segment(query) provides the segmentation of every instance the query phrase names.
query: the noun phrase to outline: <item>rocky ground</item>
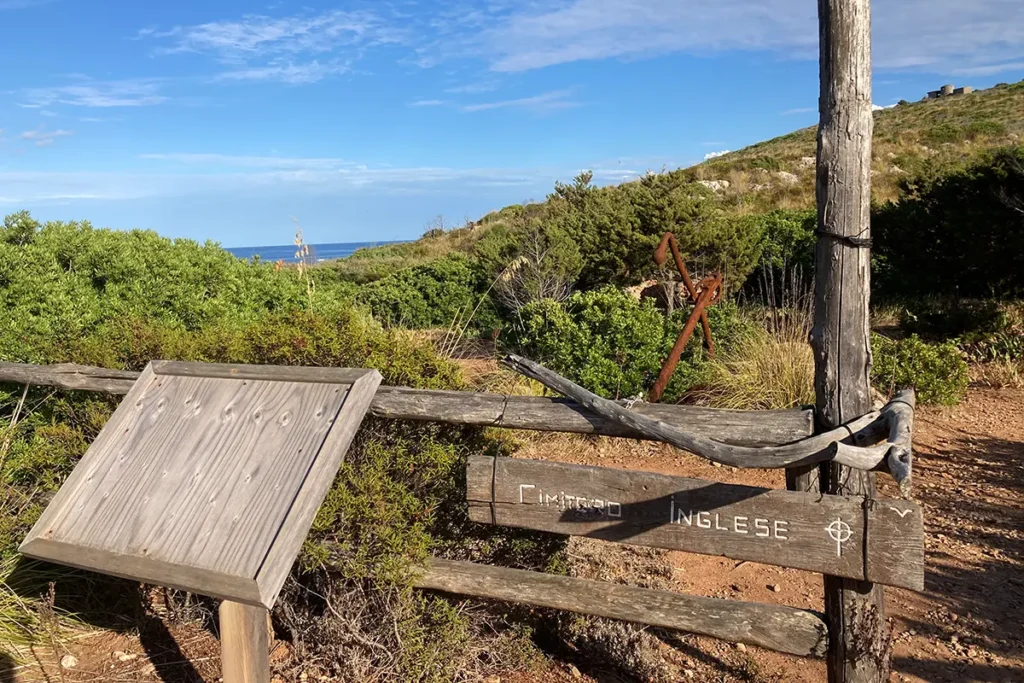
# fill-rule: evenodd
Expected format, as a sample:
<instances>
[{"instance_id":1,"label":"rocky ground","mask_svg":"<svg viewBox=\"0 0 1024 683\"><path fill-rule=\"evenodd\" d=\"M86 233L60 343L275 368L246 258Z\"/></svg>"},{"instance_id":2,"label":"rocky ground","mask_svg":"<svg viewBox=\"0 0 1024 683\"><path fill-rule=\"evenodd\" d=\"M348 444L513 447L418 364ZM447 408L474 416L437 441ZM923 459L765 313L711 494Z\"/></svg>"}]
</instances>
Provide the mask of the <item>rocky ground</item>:
<instances>
[{"instance_id":1,"label":"rocky ground","mask_svg":"<svg viewBox=\"0 0 1024 683\"><path fill-rule=\"evenodd\" d=\"M967 681L1006 682L1024 679L1024 389L971 389L966 402L953 409L919 408L916 424L915 497L925 509L926 592L886 589L886 607L894 630L893 681ZM141 632L94 631L71 642L67 648L39 647L33 664L11 668L5 678L18 681L218 681L219 650L215 635L186 619L173 620L165 609L162 616L143 619ZM575 567L588 567L605 579L669 587L689 593L822 609L821 577L810 573L694 554L637 549L585 540L571 546ZM643 635L666 680L723 681L824 681L824 663L703 638L653 632ZM551 435L530 438L518 456L658 472L764 486L783 487L782 473L716 467L663 445L622 440ZM549 661L533 672L492 672L487 683L547 683L555 681L608 681L623 680L584 657L577 661ZM277 642L272 657L289 680L318 680L292 658L287 643ZM883 496L896 493L881 477Z\"/></svg>"}]
</instances>

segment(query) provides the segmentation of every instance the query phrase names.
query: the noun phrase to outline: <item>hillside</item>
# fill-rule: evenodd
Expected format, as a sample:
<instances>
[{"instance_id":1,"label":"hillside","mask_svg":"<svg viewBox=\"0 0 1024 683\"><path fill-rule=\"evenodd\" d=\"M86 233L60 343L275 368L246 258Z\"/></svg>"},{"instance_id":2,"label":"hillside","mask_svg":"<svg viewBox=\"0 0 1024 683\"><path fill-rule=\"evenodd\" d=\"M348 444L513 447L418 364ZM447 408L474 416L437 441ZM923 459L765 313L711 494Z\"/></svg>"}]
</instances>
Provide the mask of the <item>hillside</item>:
<instances>
[{"instance_id":1,"label":"hillside","mask_svg":"<svg viewBox=\"0 0 1024 683\"><path fill-rule=\"evenodd\" d=\"M894 107L875 112L873 192L877 202L897 199L900 179L911 174L948 172L992 149L1020 143L1024 136L1024 81L958 96L914 102L903 101ZM762 142L685 169L671 171L668 175L700 181L713 190L727 214L738 215L762 213L775 209L801 209L814 207L816 127L809 127ZM508 217L522 214L525 208L514 205L492 213L466 226L406 243L364 249L334 264L342 278L358 282L372 281L401 268L424 264L453 252L471 253L478 240L492 227L506 223Z\"/></svg>"},{"instance_id":2,"label":"hillside","mask_svg":"<svg viewBox=\"0 0 1024 683\"><path fill-rule=\"evenodd\" d=\"M876 111L873 147L873 193L877 202L896 200L900 178L908 174L948 169L963 164L994 148L1016 144L1024 137L1024 81L962 95L909 103L904 101L894 107ZM816 127L809 127L712 159L688 170L698 179L711 182L725 200L744 212L786 208L805 208L813 205L816 143Z\"/></svg>"}]
</instances>

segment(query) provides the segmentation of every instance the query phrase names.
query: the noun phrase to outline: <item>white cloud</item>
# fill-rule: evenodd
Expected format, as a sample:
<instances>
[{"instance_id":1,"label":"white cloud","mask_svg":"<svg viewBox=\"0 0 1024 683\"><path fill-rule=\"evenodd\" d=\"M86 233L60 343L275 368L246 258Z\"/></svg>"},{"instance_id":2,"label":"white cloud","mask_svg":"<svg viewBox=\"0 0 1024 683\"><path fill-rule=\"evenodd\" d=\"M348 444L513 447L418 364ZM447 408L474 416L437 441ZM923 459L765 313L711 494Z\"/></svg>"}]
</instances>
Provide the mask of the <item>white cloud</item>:
<instances>
[{"instance_id":1,"label":"white cloud","mask_svg":"<svg viewBox=\"0 0 1024 683\"><path fill-rule=\"evenodd\" d=\"M171 52L213 52L226 61L244 60L253 55L290 55L331 52L344 45L361 46L400 41L403 33L386 24L376 13L333 10L317 15L274 18L262 15L247 15L236 21L222 21L175 28L163 33L150 30L141 34L172 39L173 45L165 50Z\"/></svg>"},{"instance_id":2,"label":"white cloud","mask_svg":"<svg viewBox=\"0 0 1024 683\"><path fill-rule=\"evenodd\" d=\"M220 80L251 81L276 81L293 85L306 84L316 82L330 75L345 73L351 69L347 64L333 63L322 63L315 60L311 62L297 64L289 63L276 63L268 66L250 67L220 73L216 78Z\"/></svg>"},{"instance_id":3,"label":"white cloud","mask_svg":"<svg viewBox=\"0 0 1024 683\"><path fill-rule=\"evenodd\" d=\"M780 114L786 116L792 115L796 115L814 112L817 109L810 107L802 107L800 108L796 108L785 110Z\"/></svg>"},{"instance_id":4,"label":"white cloud","mask_svg":"<svg viewBox=\"0 0 1024 683\"><path fill-rule=\"evenodd\" d=\"M268 156L231 155L207 153L150 153L139 155L143 160L164 161L187 165L200 165L206 167L249 168L285 170L291 169L312 170L330 170L345 166L356 167L361 165L338 158L322 157L311 158Z\"/></svg>"},{"instance_id":5,"label":"white cloud","mask_svg":"<svg viewBox=\"0 0 1024 683\"><path fill-rule=\"evenodd\" d=\"M897 104L883 105L876 104L872 103L872 111L879 111L894 108Z\"/></svg>"},{"instance_id":6,"label":"white cloud","mask_svg":"<svg viewBox=\"0 0 1024 683\"><path fill-rule=\"evenodd\" d=\"M136 172L48 172L0 171L0 184L5 195L0 203L25 206L37 202L77 199L125 201L154 197L225 196L279 195L293 198L297 196L396 195L420 195L444 191L502 187L520 188L523 193L543 192L556 179L568 180L579 172L576 167L481 168L373 166L336 158L315 158L197 153L154 153L141 156L152 165ZM639 177L631 168L650 165L641 160L629 169L594 165L594 178L600 182L620 182Z\"/></svg>"},{"instance_id":7,"label":"white cloud","mask_svg":"<svg viewBox=\"0 0 1024 683\"><path fill-rule=\"evenodd\" d=\"M523 3L483 12L454 7L436 20L439 36L419 49L419 61L425 65L472 55L485 59L495 72L518 72L577 61L640 57L677 52L703 55L737 50L772 52L784 58L816 59L818 34L815 3L802 0L717 0L711 3L680 0L562 0L554 4ZM1012 0L878 0L873 3L873 41L875 66L881 69L904 69L944 73L957 69L989 69L1024 56L1024 2Z\"/></svg>"},{"instance_id":8,"label":"white cloud","mask_svg":"<svg viewBox=\"0 0 1024 683\"><path fill-rule=\"evenodd\" d=\"M274 80L292 84L312 83L329 76L349 72L352 62L368 48L401 42L407 36L404 30L385 21L374 12L331 10L323 13L280 17L260 15L247 15L238 20L218 21L189 26L179 26L167 31L160 31L150 28L139 31L137 39L165 40L168 44L157 52L168 54L187 52L210 54L222 63L234 67L218 76L224 79L247 80ZM321 63L314 57L332 56Z\"/></svg>"},{"instance_id":9,"label":"white cloud","mask_svg":"<svg viewBox=\"0 0 1024 683\"><path fill-rule=\"evenodd\" d=\"M145 106L160 104L168 99L160 93L159 82L153 79L132 79L108 81L95 81L91 79L83 78L73 84L53 87L31 88L21 92L27 102L19 105L28 108L40 108L58 104L96 108Z\"/></svg>"},{"instance_id":10,"label":"white cloud","mask_svg":"<svg viewBox=\"0 0 1024 683\"><path fill-rule=\"evenodd\" d=\"M723 156L730 153L730 150L723 150L721 151L709 152L704 155L704 159L705 161L719 157Z\"/></svg>"},{"instance_id":11,"label":"white cloud","mask_svg":"<svg viewBox=\"0 0 1024 683\"><path fill-rule=\"evenodd\" d=\"M19 136L19 139L33 142L36 146L41 147L52 145L56 139L69 136L73 134L70 130L59 129L48 131L41 129L22 132Z\"/></svg>"},{"instance_id":12,"label":"white cloud","mask_svg":"<svg viewBox=\"0 0 1024 683\"><path fill-rule=\"evenodd\" d=\"M572 95L572 90L564 90L551 91L534 96L464 105L461 111L470 112L476 112L510 107L525 108L537 111L547 111L570 108L579 106L578 102L568 99Z\"/></svg>"},{"instance_id":13,"label":"white cloud","mask_svg":"<svg viewBox=\"0 0 1024 683\"><path fill-rule=\"evenodd\" d=\"M418 100L408 103L408 106L413 107L431 107L440 106L446 104L446 100L432 99L425 99L421 100Z\"/></svg>"},{"instance_id":14,"label":"white cloud","mask_svg":"<svg viewBox=\"0 0 1024 683\"><path fill-rule=\"evenodd\" d=\"M1013 62L968 68L954 69L951 73L955 75L974 76L987 76L1010 71L1024 71L1024 60L1017 62Z\"/></svg>"},{"instance_id":15,"label":"white cloud","mask_svg":"<svg viewBox=\"0 0 1024 683\"><path fill-rule=\"evenodd\" d=\"M498 84L493 81L486 81L482 82L470 83L464 85L446 88L445 92L453 94L479 94L487 92L492 92L498 88Z\"/></svg>"}]
</instances>

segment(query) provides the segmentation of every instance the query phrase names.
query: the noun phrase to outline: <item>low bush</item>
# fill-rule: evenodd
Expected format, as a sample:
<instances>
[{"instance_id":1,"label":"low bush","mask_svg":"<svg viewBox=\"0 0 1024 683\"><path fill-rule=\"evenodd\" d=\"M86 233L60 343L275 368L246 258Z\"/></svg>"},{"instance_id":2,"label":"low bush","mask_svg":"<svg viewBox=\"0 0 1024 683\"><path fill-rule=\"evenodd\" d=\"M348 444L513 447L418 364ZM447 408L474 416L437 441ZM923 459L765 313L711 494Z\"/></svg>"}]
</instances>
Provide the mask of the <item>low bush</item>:
<instances>
[{"instance_id":1,"label":"low bush","mask_svg":"<svg viewBox=\"0 0 1024 683\"><path fill-rule=\"evenodd\" d=\"M575 292L563 305L550 300L535 302L521 309L519 319L508 341L522 353L600 395L609 398L622 398L646 394L656 378L684 323L688 311L678 311L668 319L656 308L652 299L639 301L613 286L587 292ZM678 399L689 388L700 381L706 353L701 350L702 336L698 326L662 399L667 402ZM736 334L739 326L734 305L721 303L707 309L714 339L718 345L727 345Z\"/></svg>"},{"instance_id":2,"label":"low bush","mask_svg":"<svg viewBox=\"0 0 1024 683\"><path fill-rule=\"evenodd\" d=\"M992 300L971 300L947 296L922 298L906 301L901 304L900 329L909 334L917 334L928 339L941 340L956 338L971 342L984 339L1007 329L1011 322L1004 307L1000 302Z\"/></svg>"},{"instance_id":3,"label":"low bush","mask_svg":"<svg viewBox=\"0 0 1024 683\"><path fill-rule=\"evenodd\" d=\"M457 253L425 264L407 268L362 287L356 297L357 301L368 306L375 318L386 326L416 329L446 328L461 320L460 328L468 320L473 329L487 331L499 326L494 308L487 294L488 285L481 271L468 257Z\"/></svg>"},{"instance_id":4,"label":"low bush","mask_svg":"<svg viewBox=\"0 0 1024 683\"><path fill-rule=\"evenodd\" d=\"M286 272L221 257L218 249L158 241L150 235L111 234L63 225L38 228L20 219L8 223L4 250L20 250L30 266L11 275L18 289L3 291L11 305L4 314L25 324L0 334L5 360L82 363L139 370L154 358L224 362L377 368L388 384L453 390L463 386L456 366L438 357L430 345L383 326L350 305L308 311L305 284ZM408 586L414 566L429 553L544 569L553 562L562 543L557 537L474 525L465 516L464 487L465 457L470 453L497 453L502 446L477 429L368 419L361 429L315 523L274 616L296 637L299 659L327 662L328 673L350 681L386 676L401 680L445 681L475 665L471 655L488 646L478 639L469 653L467 636L481 631L478 616L469 616L442 598L422 595ZM0 437L0 586L0 644L5 650L41 637L38 594L53 580L58 597L71 611L90 612L64 596L75 596L70 571L48 565L42 582L23 580L40 566L15 566L16 546L117 406L117 397L35 388L22 398L22 386L0 386L0 409L8 418ZM81 239L74 267L44 256L59 248L50 231ZM137 254L130 250L103 255L92 241L105 245L137 240L154 247L154 253ZM91 595L115 595L124 586L92 578ZM106 281L95 282L99 261L88 267L88 256L106 263ZM174 278L190 284L208 283L200 293L186 292ZM48 305L32 287L48 290L58 300ZM56 337L50 332L60 326L75 333ZM155 315L149 296L167 308ZM501 629L502 617L498 613L487 618ZM164 275L150 281L146 267Z\"/></svg>"},{"instance_id":5,"label":"low bush","mask_svg":"<svg viewBox=\"0 0 1024 683\"><path fill-rule=\"evenodd\" d=\"M901 340L894 340L872 334L872 348L874 359L872 371L872 381L879 390L890 396L899 389L911 387L916 390L918 401L923 404L955 405L964 397L969 381L968 367L959 348L952 342L928 344L915 335Z\"/></svg>"}]
</instances>

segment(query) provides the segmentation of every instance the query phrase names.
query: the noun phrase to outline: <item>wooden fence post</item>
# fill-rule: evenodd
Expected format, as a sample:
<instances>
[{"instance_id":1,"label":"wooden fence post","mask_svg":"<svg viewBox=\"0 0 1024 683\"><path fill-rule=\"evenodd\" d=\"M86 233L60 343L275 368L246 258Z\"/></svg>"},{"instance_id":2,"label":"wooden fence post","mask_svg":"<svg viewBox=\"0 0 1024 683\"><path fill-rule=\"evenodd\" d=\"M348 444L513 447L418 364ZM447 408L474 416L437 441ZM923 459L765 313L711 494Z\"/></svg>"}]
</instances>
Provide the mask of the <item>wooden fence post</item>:
<instances>
[{"instance_id":1,"label":"wooden fence post","mask_svg":"<svg viewBox=\"0 0 1024 683\"><path fill-rule=\"evenodd\" d=\"M871 86L870 0L819 0L820 58L820 122L818 134L817 184L818 234L815 261L815 316L812 343L815 348L817 421L820 429L833 428L871 410L869 375L871 363L869 306L870 288L870 242L871 148L873 125ZM829 626L828 678L830 682L859 683L888 681L888 644L883 589L868 582L825 576L825 612ZM875 490L874 474L833 465L824 466L821 480L826 492L873 497Z\"/></svg>"},{"instance_id":2,"label":"wooden fence post","mask_svg":"<svg viewBox=\"0 0 1024 683\"><path fill-rule=\"evenodd\" d=\"M224 683L270 683L268 616L268 609L225 600L220 604L219 612L222 656L222 676Z\"/></svg>"}]
</instances>

